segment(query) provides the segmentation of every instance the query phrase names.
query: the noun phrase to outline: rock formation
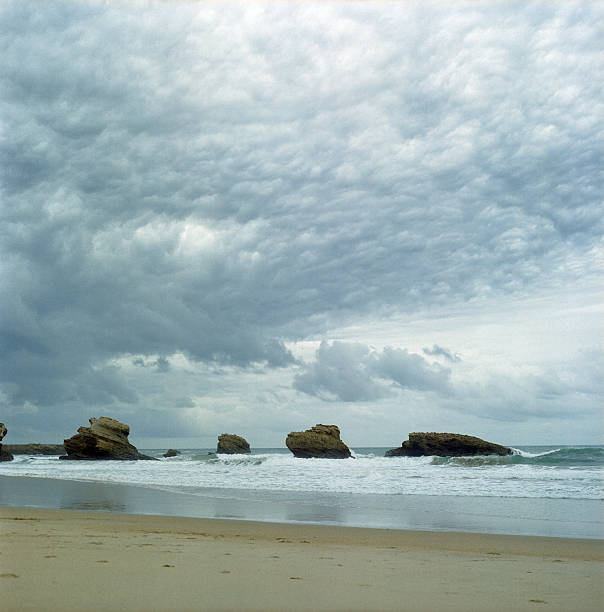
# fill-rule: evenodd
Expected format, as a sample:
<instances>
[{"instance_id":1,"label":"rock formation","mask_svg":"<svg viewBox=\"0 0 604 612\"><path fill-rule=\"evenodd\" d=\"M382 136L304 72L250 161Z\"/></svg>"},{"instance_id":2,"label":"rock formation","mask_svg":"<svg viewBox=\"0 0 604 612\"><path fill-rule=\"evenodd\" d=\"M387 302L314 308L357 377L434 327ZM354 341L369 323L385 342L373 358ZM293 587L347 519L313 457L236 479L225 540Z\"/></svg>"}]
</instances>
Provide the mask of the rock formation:
<instances>
[{"instance_id":1,"label":"rock formation","mask_svg":"<svg viewBox=\"0 0 604 612\"><path fill-rule=\"evenodd\" d=\"M139 453L135 446L128 442L129 426L111 418L105 417L89 419L90 427L80 427L77 434L70 438L63 441L67 455L61 456L61 459L100 459L105 460L109 459L122 460L154 459Z\"/></svg>"},{"instance_id":2,"label":"rock formation","mask_svg":"<svg viewBox=\"0 0 604 612\"><path fill-rule=\"evenodd\" d=\"M63 444L49 444L29 443L27 444L18 444L4 445L4 449L14 454L39 455L62 455L66 452Z\"/></svg>"},{"instance_id":3,"label":"rock formation","mask_svg":"<svg viewBox=\"0 0 604 612\"><path fill-rule=\"evenodd\" d=\"M296 457L307 458L315 457L320 458L346 458L351 457L351 453L348 447L340 440L340 431L338 427L334 425L326 425L318 424L311 428L302 432L293 432L289 433L286 439L286 446Z\"/></svg>"},{"instance_id":4,"label":"rock formation","mask_svg":"<svg viewBox=\"0 0 604 612\"><path fill-rule=\"evenodd\" d=\"M179 450L173 449L168 449L168 451L162 456L166 458L177 456L181 454Z\"/></svg>"},{"instance_id":5,"label":"rock formation","mask_svg":"<svg viewBox=\"0 0 604 612\"><path fill-rule=\"evenodd\" d=\"M216 452L220 454L248 454L251 452L249 443L242 437L232 434L221 434L218 438L217 450Z\"/></svg>"},{"instance_id":6,"label":"rock formation","mask_svg":"<svg viewBox=\"0 0 604 612\"><path fill-rule=\"evenodd\" d=\"M13 455L5 449L3 447L1 443L3 439L7 432L6 426L2 423L0 423L0 461L9 461L13 460Z\"/></svg>"},{"instance_id":7,"label":"rock formation","mask_svg":"<svg viewBox=\"0 0 604 612\"><path fill-rule=\"evenodd\" d=\"M493 455L512 455L512 450L504 446L485 441L479 438L462 434L414 432L409 434L409 439L403 442L400 448L386 451L385 456L439 456L443 457L452 456Z\"/></svg>"}]
</instances>

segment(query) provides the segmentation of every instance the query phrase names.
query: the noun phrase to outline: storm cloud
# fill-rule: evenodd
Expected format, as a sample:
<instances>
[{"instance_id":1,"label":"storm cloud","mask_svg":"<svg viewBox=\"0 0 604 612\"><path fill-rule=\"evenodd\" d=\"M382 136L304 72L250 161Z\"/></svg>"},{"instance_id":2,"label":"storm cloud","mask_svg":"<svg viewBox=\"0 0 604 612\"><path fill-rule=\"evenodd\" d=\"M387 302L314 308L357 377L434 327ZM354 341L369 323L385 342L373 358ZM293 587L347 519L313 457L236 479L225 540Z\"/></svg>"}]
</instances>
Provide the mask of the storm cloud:
<instances>
[{"instance_id":1,"label":"storm cloud","mask_svg":"<svg viewBox=\"0 0 604 612\"><path fill-rule=\"evenodd\" d=\"M199 3L25 2L2 2L0 149L2 216L0 251L2 302L0 375L2 410L24 429L55 421L62 426L102 409L142 422L147 409L183 412L219 388L237 403L251 401L234 380L238 376L288 395L283 408L301 392L316 401L385 402L403 390L446 397L456 373L435 362L440 357L455 368L459 349L445 338L418 340L429 362L402 337L372 350L373 342L329 342L343 326L359 326L367 337L378 322L478 306L486 312L502 303L540 296L550 304L570 286L592 304L601 281L604 105L602 101L604 17L601 3L533 3L523 6L495 2L443 3ZM298 353L302 342L315 342L316 355ZM160 377L165 390L158 397L153 390ZM262 423L263 401L254 408ZM221 387L227 377L237 392Z\"/></svg>"}]
</instances>

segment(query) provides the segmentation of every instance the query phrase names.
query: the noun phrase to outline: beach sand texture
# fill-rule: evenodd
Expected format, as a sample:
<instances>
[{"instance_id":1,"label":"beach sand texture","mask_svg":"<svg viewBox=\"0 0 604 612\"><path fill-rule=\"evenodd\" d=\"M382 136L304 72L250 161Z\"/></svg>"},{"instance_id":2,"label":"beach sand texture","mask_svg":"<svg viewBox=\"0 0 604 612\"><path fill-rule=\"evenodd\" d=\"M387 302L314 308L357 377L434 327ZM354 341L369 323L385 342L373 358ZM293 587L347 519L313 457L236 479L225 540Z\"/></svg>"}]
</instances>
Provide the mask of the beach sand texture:
<instances>
[{"instance_id":1,"label":"beach sand texture","mask_svg":"<svg viewBox=\"0 0 604 612\"><path fill-rule=\"evenodd\" d=\"M1 606L4 611L140 610L267 611L281 610L404 611L536 610L574 612L601 610L604 599L604 543L600 540L578 540L537 537L406 531L166 517L0 507L0 574Z\"/></svg>"}]
</instances>

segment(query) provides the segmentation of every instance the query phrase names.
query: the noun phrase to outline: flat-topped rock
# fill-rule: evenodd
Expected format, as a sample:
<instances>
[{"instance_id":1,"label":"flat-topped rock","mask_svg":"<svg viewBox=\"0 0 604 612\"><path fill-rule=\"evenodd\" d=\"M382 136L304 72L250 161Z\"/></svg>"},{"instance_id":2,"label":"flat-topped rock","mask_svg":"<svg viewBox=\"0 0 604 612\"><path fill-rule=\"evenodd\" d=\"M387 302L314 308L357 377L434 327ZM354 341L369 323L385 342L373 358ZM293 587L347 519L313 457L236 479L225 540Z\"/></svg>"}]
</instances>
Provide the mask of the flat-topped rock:
<instances>
[{"instance_id":1,"label":"flat-topped rock","mask_svg":"<svg viewBox=\"0 0 604 612\"><path fill-rule=\"evenodd\" d=\"M180 455L182 453L178 450L174 449L168 449L166 453L162 454L164 458L168 458Z\"/></svg>"},{"instance_id":2,"label":"flat-topped rock","mask_svg":"<svg viewBox=\"0 0 604 612\"><path fill-rule=\"evenodd\" d=\"M242 437L234 434L225 434L220 435L218 438L217 451L218 454L248 454L251 452L249 443Z\"/></svg>"},{"instance_id":3,"label":"flat-topped rock","mask_svg":"<svg viewBox=\"0 0 604 612\"><path fill-rule=\"evenodd\" d=\"M513 452L510 448L483 440L477 437L453 433L415 432L409 434L409 439L403 442L400 448L396 448L386 452L385 456L439 456L443 457L452 456L495 455L509 455Z\"/></svg>"},{"instance_id":4,"label":"flat-topped rock","mask_svg":"<svg viewBox=\"0 0 604 612\"><path fill-rule=\"evenodd\" d=\"M114 419L106 417L89 418L90 426L78 428L78 433L72 437L64 440L64 446L67 454L60 459L87 460L125 460L154 459L140 453L135 446L129 443L128 438L130 430L129 426Z\"/></svg>"},{"instance_id":5,"label":"flat-topped rock","mask_svg":"<svg viewBox=\"0 0 604 612\"><path fill-rule=\"evenodd\" d=\"M51 444L29 443L27 444L10 444L4 445L5 449L13 454L40 455L62 455L66 452L63 444Z\"/></svg>"},{"instance_id":6,"label":"flat-topped rock","mask_svg":"<svg viewBox=\"0 0 604 612\"><path fill-rule=\"evenodd\" d=\"M1 442L7 433L7 429L4 423L0 423L0 461L10 461L14 459L13 455L5 448L3 448Z\"/></svg>"},{"instance_id":7,"label":"flat-topped rock","mask_svg":"<svg viewBox=\"0 0 604 612\"><path fill-rule=\"evenodd\" d=\"M334 425L328 425L318 424L313 427L303 432L293 432L289 433L286 439L286 445L291 452L297 457L304 458L348 458L352 456L350 450L347 446L340 438L340 431L338 427Z\"/></svg>"}]
</instances>

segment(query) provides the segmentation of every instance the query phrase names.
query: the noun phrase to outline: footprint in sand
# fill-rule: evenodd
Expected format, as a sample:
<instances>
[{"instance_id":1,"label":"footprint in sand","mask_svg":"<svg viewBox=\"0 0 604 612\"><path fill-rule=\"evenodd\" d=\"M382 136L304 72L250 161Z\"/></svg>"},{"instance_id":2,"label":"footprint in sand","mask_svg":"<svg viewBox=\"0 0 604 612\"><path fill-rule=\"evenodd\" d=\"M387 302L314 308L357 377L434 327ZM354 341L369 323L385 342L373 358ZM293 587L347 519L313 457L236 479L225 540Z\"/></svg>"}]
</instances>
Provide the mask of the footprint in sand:
<instances>
[{"instance_id":1,"label":"footprint in sand","mask_svg":"<svg viewBox=\"0 0 604 612\"><path fill-rule=\"evenodd\" d=\"M0 573L0 578L16 578L19 576L13 573L2 573L1 575Z\"/></svg>"},{"instance_id":2,"label":"footprint in sand","mask_svg":"<svg viewBox=\"0 0 604 612\"><path fill-rule=\"evenodd\" d=\"M228 570L223 570L219 573L224 574L229 574L232 572Z\"/></svg>"},{"instance_id":3,"label":"footprint in sand","mask_svg":"<svg viewBox=\"0 0 604 612\"><path fill-rule=\"evenodd\" d=\"M56 558L56 555L45 555L45 558Z\"/></svg>"},{"instance_id":4,"label":"footprint in sand","mask_svg":"<svg viewBox=\"0 0 604 612\"><path fill-rule=\"evenodd\" d=\"M292 580L303 580L303 578L302 577L294 576L290 576L289 579Z\"/></svg>"},{"instance_id":5,"label":"footprint in sand","mask_svg":"<svg viewBox=\"0 0 604 612\"><path fill-rule=\"evenodd\" d=\"M544 600L536 599L529 599L528 601L532 603L541 603L545 604L548 603Z\"/></svg>"},{"instance_id":6,"label":"footprint in sand","mask_svg":"<svg viewBox=\"0 0 604 612\"><path fill-rule=\"evenodd\" d=\"M165 564L161 567L170 568L176 567L173 565L167 564Z\"/></svg>"},{"instance_id":7,"label":"footprint in sand","mask_svg":"<svg viewBox=\"0 0 604 612\"><path fill-rule=\"evenodd\" d=\"M98 560L95 562L100 563L108 563L108 560Z\"/></svg>"}]
</instances>

